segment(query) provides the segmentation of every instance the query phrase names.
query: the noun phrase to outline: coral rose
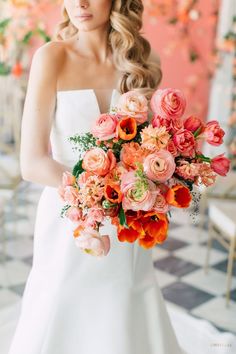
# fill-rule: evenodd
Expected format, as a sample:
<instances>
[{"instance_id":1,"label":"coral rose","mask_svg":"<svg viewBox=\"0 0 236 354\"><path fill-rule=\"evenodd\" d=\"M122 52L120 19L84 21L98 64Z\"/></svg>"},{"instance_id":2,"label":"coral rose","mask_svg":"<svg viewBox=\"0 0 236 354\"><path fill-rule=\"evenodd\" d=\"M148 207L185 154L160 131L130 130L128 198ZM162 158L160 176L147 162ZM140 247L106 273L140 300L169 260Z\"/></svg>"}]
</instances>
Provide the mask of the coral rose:
<instances>
[{"instance_id":1,"label":"coral rose","mask_svg":"<svg viewBox=\"0 0 236 354\"><path fill-rule=\"evenodd\" d=\"M161 149L161 150L147 156L144 161L143 165L146 176L153 181L164 182L168 180L173 175L176 166L174 158L170 152L166 150Z\"/></svg>"},{"instance_id":2,"label":"coral rose","mask_svg":"<svg viewBox=\"0 0 236 354\"><path fill-rule=\"evenodd\" d=\"M153 112L163 118L169 119L170 118L174 119L178 118L182 116L185 110L186 106L186 100L184 94L179 90L177 89L167 88L165 89L159 89L155 91L151 98L150 102L150 106Z\"/></svg>"},{"instance_id":3,"label":"coral rose","mask_svg":"<svg viewBox=\"0 0 236 354\"><path fill-rule=\"evenodd\" d=\"M114 138L116 135L116 128L118 123L118 119L116 115L110 114L101 114L95 122L93 126L92 127L91 132L95 138L102 140L108 140Z\"/></svg>"},{"instance_id":4,"label":"coral rose","mask_svg":"<svg viewBox=\"0 0 236 354\"><path fill-rule=\"evenodd\" d=\"M98 147L94 147L87 151L84 156L82 164L82 168L87 171L101 176L105 176L108 172L114 168L116 164L116 159L112 151L110 150L109 149L107 153L102 149Z\"/></svg>"},{"instance_id":5,"label":"coral rose","mask_svg":"<svg viewBox=\"0 0 236 354\"><path fill-rule=\"evenodd\" d=\"M121 115L129 116L130 117L134 117L137 123L137 124L141 124L148 120L148 102L145 96L133 90L132 90L121 95L118 102L117 107L117 113Z\"/></svg>"}]
</instances>

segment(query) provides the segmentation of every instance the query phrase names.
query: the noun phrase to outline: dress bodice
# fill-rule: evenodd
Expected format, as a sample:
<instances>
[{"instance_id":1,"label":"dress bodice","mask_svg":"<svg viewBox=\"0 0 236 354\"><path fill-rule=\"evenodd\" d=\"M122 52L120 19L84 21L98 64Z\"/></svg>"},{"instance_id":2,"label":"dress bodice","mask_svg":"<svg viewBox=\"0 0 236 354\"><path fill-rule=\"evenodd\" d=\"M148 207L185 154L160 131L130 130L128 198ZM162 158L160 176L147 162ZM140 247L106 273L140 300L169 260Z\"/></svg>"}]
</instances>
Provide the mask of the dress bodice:
<instances>
[{"instance_id":1,"label":"dress bodice","mask_svg":"<svg viewBox=\"0 0 236 354\"><path fill-rule=\"evenodd\" d=\"M77 133L82 134L91 131L92 124L101 113L100 110L96 95L93 89L80 89L76 90L58 91L57 92L55 113L51 130L50 137L52 156L55 160L71 168L76 163L78 159L75 152L72 149L72 144L68 141L68 137L76 134ZM118 90L114 89L112 91L109 112L115 106L121 94Z\"/></svg>"}]
</instances>

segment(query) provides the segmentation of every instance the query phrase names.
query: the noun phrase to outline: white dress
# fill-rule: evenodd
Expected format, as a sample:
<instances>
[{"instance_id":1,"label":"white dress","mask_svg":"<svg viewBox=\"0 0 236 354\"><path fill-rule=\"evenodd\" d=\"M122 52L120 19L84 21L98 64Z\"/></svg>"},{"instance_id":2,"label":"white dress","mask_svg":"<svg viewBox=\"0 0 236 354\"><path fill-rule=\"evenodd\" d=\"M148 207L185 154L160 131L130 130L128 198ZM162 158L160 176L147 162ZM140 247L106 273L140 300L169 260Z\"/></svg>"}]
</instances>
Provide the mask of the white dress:
<instances>
[{"instance_id":1,"label":"white dress","mask_svg":"<svg viewBox=\"0 0 236 354\"><path fill-rule=\"evenodd\" d=\"M145 250L136 243L121 243L116 236L116 228L107 221L103 228L104 234L110 234L111 248L107 256L99 259L84 253L75 246L72 232L74 225L69 220L59 217L63 203L58 196L57 189L48 186L43 189L38 205L35 224L33 258L33 265L26 283L22 301L16 312L18 316L10 347L9 354L183 354L187 348L193 348L201 338L193 326L189 337L188 328L189 323L176 313L176 329L179 324L178 334L183 343L180 345L155 276L151 250ZM83 133L89 131L93 122L100 113L95 93L91 88L81 90L61 91L57 92L57 104L51 134L52 155L54 159L68 166L73 166L77 157L72 150L72 145L68 142L67 137L76 133ZM115 88L111 96L110 109L115 105L120 94ZM204 342L197 353L207 353ZM189 349L188 354L196 353ZM188 332L187 339L183 334Z\"/></svg>"}]
</instances>

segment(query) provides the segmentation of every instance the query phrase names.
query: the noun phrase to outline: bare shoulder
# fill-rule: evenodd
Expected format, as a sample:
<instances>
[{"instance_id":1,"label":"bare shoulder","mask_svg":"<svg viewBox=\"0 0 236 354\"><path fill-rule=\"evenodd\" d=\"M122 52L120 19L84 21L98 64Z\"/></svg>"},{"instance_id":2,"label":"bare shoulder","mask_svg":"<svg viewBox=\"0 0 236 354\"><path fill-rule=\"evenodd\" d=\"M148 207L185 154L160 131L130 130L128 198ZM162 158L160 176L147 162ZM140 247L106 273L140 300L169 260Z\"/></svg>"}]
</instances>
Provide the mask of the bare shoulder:
<instances>
[{"instance_id":1,"label":"bare shoulder","mask_svg":"<svg viewBox=\"0 0 236 354\"><path fill-rule=\"evenodd\" d=\"M152 47L151 50L149 58L150 60L160 65L161 67L161 63L160 56Z\"/></svg>"},{"instance_id":2,"label":"bare shoulder","mask_svg":"<svg viewBox=\"0 0 236 354\"><path fill-rule=\"evenodd\" d=\"M54 72L62 66L64 61L65 55L65 48L64 44L59 42L60 41L52 41L44 44L37 49L34 54L33 57L32 63L44 66L48 73L51 69L53 73Z\"/></svg>"}]
</instances>

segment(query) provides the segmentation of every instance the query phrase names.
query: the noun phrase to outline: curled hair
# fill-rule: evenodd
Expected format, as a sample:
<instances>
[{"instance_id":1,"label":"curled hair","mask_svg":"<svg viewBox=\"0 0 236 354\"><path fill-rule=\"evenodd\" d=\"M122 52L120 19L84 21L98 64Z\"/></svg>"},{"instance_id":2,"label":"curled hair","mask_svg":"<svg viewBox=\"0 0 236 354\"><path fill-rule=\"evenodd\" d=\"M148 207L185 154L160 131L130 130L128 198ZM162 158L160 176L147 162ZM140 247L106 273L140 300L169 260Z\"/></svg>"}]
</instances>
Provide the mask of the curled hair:
<instances>
[{"instance_id":1,"label":"curled hair","mask_svg":"<svg viewBox=\"0 0 236 354\"><path fill-rule=\"evenodd\" d=\"M110 15L110 24L108 36L108 44L112 50L114 65L122 74L118 84L120 92L123 93L132 90L138 91L143 94L149 99L160 83L162 79L162 72L159 63L150 59L151 47L149 41L141 35L141 31L143 23L142 16L144 9L142 0L113 0ZM63 5L62 10L63 21L58 26L56 33L56 38L62 40L70 37L76 34L78 30L71 22L65 7Z\"/></svg>"}]
</instances>

